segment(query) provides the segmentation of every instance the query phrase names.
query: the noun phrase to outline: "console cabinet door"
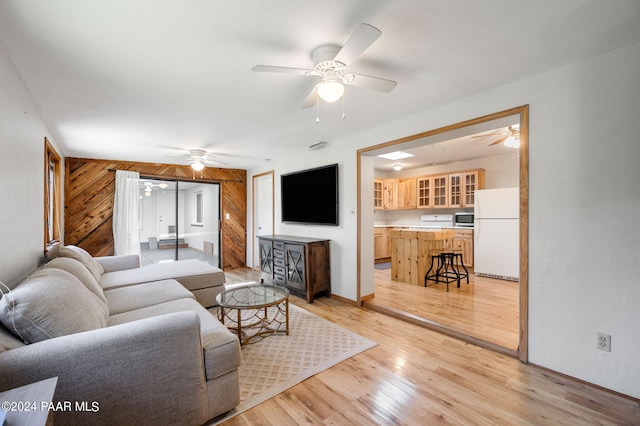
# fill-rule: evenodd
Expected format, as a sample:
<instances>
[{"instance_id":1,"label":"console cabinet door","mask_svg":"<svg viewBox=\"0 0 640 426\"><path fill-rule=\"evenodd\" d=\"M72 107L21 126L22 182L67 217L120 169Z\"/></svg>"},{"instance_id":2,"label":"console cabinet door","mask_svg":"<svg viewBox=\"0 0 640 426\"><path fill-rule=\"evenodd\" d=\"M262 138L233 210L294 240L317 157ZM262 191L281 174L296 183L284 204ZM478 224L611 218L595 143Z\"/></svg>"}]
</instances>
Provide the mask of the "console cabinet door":
<instances>
[{"instance_id":1,"label":"console cabinet door","mask_svg":"<svg viewBox=\"0 0 640 426\"><path fill-rule=\"evenodd\" d=\"M300 245L286 243L285 246L285 257L287 286L294 290L297 290L302 292L306 292L305 269L305 265L304 246Z\"/></svg>"},{"instance_id":2,"label":"console cabinet door","mask_svg":"<svg viewBox=\"0 0 640 426\"><path fill-rule=\"evenodd\" d=\"M272 278L273 270L273 255L272 242L269 240L265 240L259 239L260 261L260 270L264 276L268 278Z\"/></svg>"}]
</instances>

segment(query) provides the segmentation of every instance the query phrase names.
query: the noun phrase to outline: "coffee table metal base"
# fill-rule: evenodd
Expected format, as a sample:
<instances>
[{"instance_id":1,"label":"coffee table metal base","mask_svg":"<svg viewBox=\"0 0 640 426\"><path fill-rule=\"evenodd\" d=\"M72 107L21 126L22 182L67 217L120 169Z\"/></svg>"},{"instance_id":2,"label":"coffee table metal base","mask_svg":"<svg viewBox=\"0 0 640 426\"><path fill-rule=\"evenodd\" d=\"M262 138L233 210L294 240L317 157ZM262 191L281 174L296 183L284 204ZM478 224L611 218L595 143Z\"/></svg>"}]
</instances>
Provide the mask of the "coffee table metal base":
<instances>
[{"instance_id":1,"label":"coffee table metal base","mask_svg":"<svg viewBox=\"0 0 640 426\"><path fill-rule=\"evenodd\" d=\"M219 320L237 334L241 345L252 343L262 340L265 337L279 333L289 335L289 302L288 297L271 305L256 308L254 307L227 307L219 306Z\"/></svg>"}]
</instances>

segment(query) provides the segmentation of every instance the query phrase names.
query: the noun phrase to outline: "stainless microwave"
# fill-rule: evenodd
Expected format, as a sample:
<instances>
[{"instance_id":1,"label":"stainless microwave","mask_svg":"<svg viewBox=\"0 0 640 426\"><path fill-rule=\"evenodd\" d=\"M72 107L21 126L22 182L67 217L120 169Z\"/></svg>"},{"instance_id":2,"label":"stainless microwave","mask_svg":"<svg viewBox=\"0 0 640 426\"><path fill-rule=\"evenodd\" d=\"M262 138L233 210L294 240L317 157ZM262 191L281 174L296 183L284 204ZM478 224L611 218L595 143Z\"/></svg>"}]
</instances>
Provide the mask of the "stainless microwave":
<instances>
[{"instance_id":1,"label":"stainless microwave","mask_svg":"<svg viewBox=\"0 0 640 426\"><path fill-rule=\"evenodd\" d=\"M470 212L459 212L454 214L454 225L456 226L469 227L473 227L474 225L474 213Z\"/></svg>"}]
</instances>

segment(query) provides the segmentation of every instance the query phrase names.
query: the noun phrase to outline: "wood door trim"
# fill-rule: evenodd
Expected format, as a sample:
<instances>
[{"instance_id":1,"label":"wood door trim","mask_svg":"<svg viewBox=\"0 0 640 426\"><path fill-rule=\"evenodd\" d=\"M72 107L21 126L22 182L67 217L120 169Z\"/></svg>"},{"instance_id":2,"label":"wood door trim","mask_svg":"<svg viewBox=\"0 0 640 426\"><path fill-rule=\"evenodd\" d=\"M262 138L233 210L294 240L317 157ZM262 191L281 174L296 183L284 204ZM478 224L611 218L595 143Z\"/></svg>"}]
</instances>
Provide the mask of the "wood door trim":
<instances>
[{"instance_id":1,"label":"wood door trim","mask_svg":"<svg viewBox=\"0 0 640 426\"><path fill-rule=\"evenodd\" d=\"M362 185L361 180L361 156L367 152L398 145L415 140L441 134L466 127L518 114L520 122L519 174L520 210L520 218L519 222L520 234L519 246L520 250L520 278L519 319L519 345L516 357L523 362L528 362L528 304L529 300L528 295L528 228L529 218L528 214L529 190L529 156L528 145L529 123L529 105L524 105L479 117L375 145L359 149L356 154L357 192L357 285L356 305L362 306L361 285L361 241L362 237L361 196ZM471 343L477 343L477 339L467 335L461 335L460 338Z\"/></svg>"}]
</instances>

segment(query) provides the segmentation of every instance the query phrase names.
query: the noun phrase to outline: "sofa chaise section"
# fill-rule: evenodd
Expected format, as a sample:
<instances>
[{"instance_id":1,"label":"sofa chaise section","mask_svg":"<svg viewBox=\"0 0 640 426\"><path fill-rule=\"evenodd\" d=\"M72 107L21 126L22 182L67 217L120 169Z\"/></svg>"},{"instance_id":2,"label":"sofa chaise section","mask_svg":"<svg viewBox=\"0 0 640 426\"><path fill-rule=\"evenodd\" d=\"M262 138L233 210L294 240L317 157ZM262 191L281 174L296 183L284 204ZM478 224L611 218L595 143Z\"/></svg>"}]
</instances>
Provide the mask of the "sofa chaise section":
<instances>
[{"instance_id":1,"label":"sofa chaise section","mask_svg":"<svg viewBox=\"0 0 640 426\"><path fill-rule=\"evenodd\" d=\"M105 290L142 283L171 279L175 279L187 289L192 292L198 302L207 307L217 306L216 296L224 290L225 276L222 270L202 261L195 259L188 259L140 266L139 256L133 255L94 257L84 250L72 245L57 247L48 254L49 258L70 257L77 260L85 266Z\"/></svg>"},{"instance_id":2,"label":"sofa chaise section","mask_svg":"<svg viewBox=\"0 0 640 426\"><path fill-rule=\"evenodd\" d=\"M216 306L216 296L224 290L225 277L223 271L197 259L186 259L173 262L161 263L146 265L142 267L105 272L101 275L100 284L103 289L107 290L119 287L148 282L170 279L174 279L181 283L184 287L193 293L195 297L204 307ZM96 258L96 262L103 262L102 258Z\"/></svg>"}]
</instances>

